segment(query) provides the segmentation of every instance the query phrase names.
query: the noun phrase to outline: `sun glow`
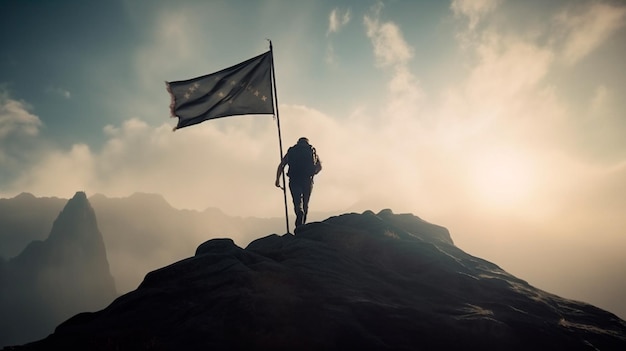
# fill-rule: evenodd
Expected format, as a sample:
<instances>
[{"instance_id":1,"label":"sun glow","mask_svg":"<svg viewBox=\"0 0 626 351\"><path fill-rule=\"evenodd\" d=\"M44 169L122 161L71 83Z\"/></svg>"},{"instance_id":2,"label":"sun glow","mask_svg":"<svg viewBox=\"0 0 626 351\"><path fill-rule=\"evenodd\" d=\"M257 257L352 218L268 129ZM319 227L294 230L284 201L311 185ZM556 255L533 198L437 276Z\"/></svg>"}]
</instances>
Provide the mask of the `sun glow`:
<instances>
[{"instance_id":1,"label":"sun glow","mask_svg":"<svg viewBox=\"0 0 626 351\"><path fill-rule=\"evenodd\" d=\"M478 199L486 206L498 208L507 208L519 206L528 201L532 193L534 187L533 168L531 163L527 157L520 153L512 150L496 150L487 152L479 156L476 161L472 164L472 175L471 180L473 188L477 194Z\"/></svg>"}]
</instances>

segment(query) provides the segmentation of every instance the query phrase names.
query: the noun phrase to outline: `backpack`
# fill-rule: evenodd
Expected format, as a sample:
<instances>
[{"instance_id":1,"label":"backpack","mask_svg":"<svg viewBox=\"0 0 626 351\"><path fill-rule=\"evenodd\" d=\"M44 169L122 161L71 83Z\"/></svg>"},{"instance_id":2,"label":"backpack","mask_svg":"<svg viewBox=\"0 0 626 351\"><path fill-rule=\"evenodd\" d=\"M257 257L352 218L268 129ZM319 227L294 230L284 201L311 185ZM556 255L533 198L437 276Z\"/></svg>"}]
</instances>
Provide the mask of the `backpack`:
<instances>
[{"instance_id":1,"label":"backpack","mask_svg":"<svg viewBox=\"0 0 626 351\"><path fill-rule=\"evenodd\" d=\"M308 144L297 144L289 148L287 155L288 155L288 161L289 169L287 175L290 177L310 177L316 174L321 169L318 157L317 156L315 148Z\"/></svg>"}]
</instances>

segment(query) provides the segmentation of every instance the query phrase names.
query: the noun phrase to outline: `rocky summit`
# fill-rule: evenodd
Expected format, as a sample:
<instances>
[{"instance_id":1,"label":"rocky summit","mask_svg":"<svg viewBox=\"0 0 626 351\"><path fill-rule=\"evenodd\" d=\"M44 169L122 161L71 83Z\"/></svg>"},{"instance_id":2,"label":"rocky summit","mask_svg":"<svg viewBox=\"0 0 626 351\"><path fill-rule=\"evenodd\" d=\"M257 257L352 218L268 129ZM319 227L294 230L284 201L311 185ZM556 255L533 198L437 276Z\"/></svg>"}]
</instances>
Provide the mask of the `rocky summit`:
<instances>
[{"instance_id":1,"label":"rocky summit","mask_svg":"<svg viewBox=\"0 0 626 351\"><path fill-rule=\"evenodd\" d=\"M61 349L120 350L358 350L366 349L389 350L624 350L626 345L626 322L611 313L588 304L562 298L536 288L506 272L494 264L466 253L455 246L447 230L410 214L397 214L385 209L377 214L370 212L345 214L302 226L293 234L271 235L252 242L244 249L237 246L229 239L214 239L200 245L194 256L149 273L137 289L118 298L106 308L97 312L78 314L57 327L54 333L45 339L15 348L26 350Z\"/></svg>"}]
</instances>

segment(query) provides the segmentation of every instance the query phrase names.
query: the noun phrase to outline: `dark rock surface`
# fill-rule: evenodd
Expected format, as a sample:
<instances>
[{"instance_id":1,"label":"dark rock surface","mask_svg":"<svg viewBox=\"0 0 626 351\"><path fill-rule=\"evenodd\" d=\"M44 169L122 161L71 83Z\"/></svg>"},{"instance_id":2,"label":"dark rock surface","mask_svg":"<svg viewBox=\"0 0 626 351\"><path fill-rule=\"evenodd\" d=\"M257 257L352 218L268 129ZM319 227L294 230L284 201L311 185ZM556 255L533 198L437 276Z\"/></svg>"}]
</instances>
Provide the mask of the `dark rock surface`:
<instances>
[{"instance_id":1,"label":"dark rock surface","mask_svg":"<svg viewBox=\"0 0 626 351\"><path fill-rule=\"evenodd\" d=\"M410 214L397 215L386 209L380 213L347 214L300 227L294 235L271 235L252 242L244 250L228 239L213 239L199 246L194 256L149 273L137 289L120 297L102 311L76 315L62 324L46 339L16 348L22 350L65 349L116 350L227 350L231 349L310 350L624 350L626 345L626 323L613 314L585 303L565 299L535 288L504 271L494 264L468 254L456 247L445 228L428 223Z\"/></svg>"}]
</instances>

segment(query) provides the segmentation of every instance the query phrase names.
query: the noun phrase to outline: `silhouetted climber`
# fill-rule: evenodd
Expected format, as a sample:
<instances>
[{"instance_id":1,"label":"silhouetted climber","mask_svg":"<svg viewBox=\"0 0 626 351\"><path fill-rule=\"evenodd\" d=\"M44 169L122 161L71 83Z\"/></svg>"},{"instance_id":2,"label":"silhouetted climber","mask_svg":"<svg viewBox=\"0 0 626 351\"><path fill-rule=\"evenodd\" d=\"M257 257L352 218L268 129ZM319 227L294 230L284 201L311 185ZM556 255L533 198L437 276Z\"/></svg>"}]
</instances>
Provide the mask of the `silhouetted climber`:
<instances>
[{"instance_id":1,"label":"silhouetted climber","mask_svg":"<svg viewBox=\"0 0 626 351\"><path fill-rule=\"evenodd\" d=\"M289 188L292 196L296 218L295 226L297 227L305 223L308 211L308 205L313 185L313 177L322 170L322 166L314 147L310 145L307 137L301 137L295 145L290 147L278 166L275 183L276 187L280 187L279 179L284 169L285 165L290 165L287 174L289 178Z\"/></svg>"}]
</instances>

